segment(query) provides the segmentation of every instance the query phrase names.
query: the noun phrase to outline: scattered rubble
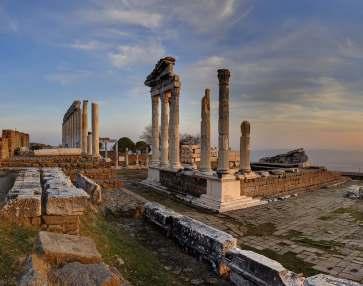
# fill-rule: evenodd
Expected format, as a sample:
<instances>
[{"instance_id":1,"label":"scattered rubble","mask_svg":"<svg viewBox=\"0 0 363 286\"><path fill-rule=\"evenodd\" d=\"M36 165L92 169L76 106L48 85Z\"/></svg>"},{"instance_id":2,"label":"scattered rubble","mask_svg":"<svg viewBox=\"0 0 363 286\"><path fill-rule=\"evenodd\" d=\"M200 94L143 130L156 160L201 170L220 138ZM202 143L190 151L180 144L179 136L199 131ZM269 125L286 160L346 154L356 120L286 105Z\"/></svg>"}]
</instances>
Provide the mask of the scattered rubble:
<instances>
[{"instance_id":1,"label":"scattered rubble","mask_svg":"<svg viewBox=\"0 0 363 286\"><path fill-rule=\"evenodd\" d=\"M309 158L308 157L303 148L293 150L283 154L276 155L276 156L260 158L259 163L267 163L288 164L302 164L307 163Z\"/></svg>"},{"instance_id":2,"label":"scattered rubble","mask_svg":"<svg viewBox=\"0 0 363 286\"><path fill-rule=\"evenodd\" d=\"M363 187L357 186L358 185L354 185L349 187L348 187L346 192L344 196L351 199L363 199Z\"/></svg>"},{"instance_id":3,"label":"scattered rubble","mask_svg":"<svg viewBox=\"0 0 363 286\"><path fill-rule=\"evenodd\" d=\"M100 204L102 201L102 193L101 186L99 185L89 178L85 176L80 173L78 173L76 177L76 187L80 188L86 191L89 195L91 197L91 201L96 204Z\"/></svg>"}]
</instances>

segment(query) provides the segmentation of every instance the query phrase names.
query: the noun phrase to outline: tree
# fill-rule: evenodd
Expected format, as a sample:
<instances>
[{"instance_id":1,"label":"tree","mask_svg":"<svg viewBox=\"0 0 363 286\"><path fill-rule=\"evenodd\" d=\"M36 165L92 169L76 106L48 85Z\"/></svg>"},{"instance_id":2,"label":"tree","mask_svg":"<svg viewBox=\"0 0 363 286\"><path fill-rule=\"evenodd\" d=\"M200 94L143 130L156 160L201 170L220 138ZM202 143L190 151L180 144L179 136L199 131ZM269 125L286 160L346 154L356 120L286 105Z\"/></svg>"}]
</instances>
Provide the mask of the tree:
<instances>
[{"instance_id":1,"label":"tree","mask_svg":"<svg viewBox=\"0 0 363 286\"><path fill-rule=\"evenodd\" d=\"M123 137L118 140L118 148L119 152L125 152L125 151L127 147L129 151L135 152L136 148L135 149L135 144L130 138L126 137Z\"/></svg>"},{"instance_id":2,"label":"tree","mask_svg":"<svg viewBox=\"0 0 363 286\"><path fill-rule=\"evenodd\" d=\"M151 149L149 145L144 141L140 141L136 142L135 146L136 150L140 151L141 153L145 153L145 152L149 153Z\"/></svg>"},{"instance_id":3,"label":"tree","mask_svg":"<svg viewBox=\"0 0 363 286\"><path fill-rule=\"evenodd\" d=\"M193 145L200 144L200 136L198 135L194 135L186 133L180 135L180 144L183 145Z\"/></svg>"},{"instance_id":4,"label":"tree","mask_svg":"<svg viewBox=\"0 0 363 286\"><path fill-rule=\"evenodd\" d=\"M140 139L147 143L148 145L152 145L152 125L147 125L144 129L144 130L141 136L140 135Z\"/></svg>"}]
</instances>

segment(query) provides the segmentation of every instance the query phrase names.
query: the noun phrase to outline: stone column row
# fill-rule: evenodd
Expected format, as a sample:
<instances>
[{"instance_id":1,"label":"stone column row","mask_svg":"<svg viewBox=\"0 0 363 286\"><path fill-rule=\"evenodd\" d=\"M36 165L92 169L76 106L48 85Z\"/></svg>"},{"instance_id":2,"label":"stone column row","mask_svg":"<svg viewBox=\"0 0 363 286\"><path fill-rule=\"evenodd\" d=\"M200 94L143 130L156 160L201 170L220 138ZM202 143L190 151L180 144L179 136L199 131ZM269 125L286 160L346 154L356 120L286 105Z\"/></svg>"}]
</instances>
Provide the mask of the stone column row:
<instances>
[{"instance_id":1,"label":"stone column row","mask_svg":"<svg viewBox=\"0 0 363 286\"><path fill-rule=\"evenodd\" d=\"M180 169L181 165L180 163L179 138L179 108L180 86L180 82L177 76L173 84L173 88L161 92L161 95L152 90L152 159L151 163L153 167L170 168L176 170ZM159 99L161 102L161 129L159 133ZM160 145L160 150L159 147L159 134L161 138Z\"/></svg>"}]
</instances>

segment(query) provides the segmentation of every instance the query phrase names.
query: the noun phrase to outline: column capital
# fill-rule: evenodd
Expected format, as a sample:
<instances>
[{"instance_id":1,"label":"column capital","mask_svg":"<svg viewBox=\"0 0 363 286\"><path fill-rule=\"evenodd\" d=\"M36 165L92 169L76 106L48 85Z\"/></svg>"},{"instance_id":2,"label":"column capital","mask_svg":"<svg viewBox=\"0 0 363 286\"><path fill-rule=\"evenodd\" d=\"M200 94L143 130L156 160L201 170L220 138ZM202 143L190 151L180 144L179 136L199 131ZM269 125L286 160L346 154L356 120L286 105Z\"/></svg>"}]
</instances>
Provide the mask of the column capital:
<instances>
[{"instance_id":1,"label":"column capital","mask_svg":"<svg viewBox=\"0 0 363 286\"><path fill-rule=\"evenodd\" d=\"M218 69L218 74L219 84L222 85L227 85L229 84L230 72L228 69Z\"/></svg>"},{"instance_id":2,"label":"column capital","mask_svg":"<svg viewBox=\"0 0 363 286\"><path fill-rule=\"evenodd\" d=\"M241 124L241 133L243 137L250 137L250 125L249 121L243 121Z\"/></svg>"}]
</instances>

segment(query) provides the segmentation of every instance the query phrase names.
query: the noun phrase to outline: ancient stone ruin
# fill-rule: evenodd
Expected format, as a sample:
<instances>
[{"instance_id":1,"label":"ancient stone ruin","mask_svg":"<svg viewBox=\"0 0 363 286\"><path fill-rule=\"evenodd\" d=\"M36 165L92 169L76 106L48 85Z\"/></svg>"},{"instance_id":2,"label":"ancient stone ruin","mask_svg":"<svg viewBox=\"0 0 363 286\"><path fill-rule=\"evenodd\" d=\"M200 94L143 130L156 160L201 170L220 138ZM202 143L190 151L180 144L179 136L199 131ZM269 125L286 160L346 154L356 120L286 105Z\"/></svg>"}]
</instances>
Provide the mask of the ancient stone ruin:
<instances>
[{"instance_id":1,"label":"ancient stone ruin","mask_svg":"<svg viewBox=\"0 0 363 286\"><path fill-rule=\"evenodd\" d=\"M217 76L219 87L218 150L218 163L216 169L212 170L211 164L210 125L210 90L206 89L201 105L201 127L200 166L199 171L192 159L192 167L183 168L180 162L179 145L179 102L181 85L179 76L174 73L175 58L166 57L159 60L152 72L146 78L145 85L151 88L152 116L152 160L148 170L148 178L142 183L159 191L170 193L194 205L220 212L244 208L266 203L263 199L270 196L276 196L298 191L319 189L324 186L345 182L345 180L340 174L328 171L323 168L305 168L308 159L304 151L300 149L256 163L250 164L250 142L251 124L247 121L242 122L241 127L239 169L234 169L230 167L229 124L229 85L231 73L228 69L218 69ZM159 116L159 101L161 101L161 116ZM187 150L181 149L184 156ZM159 122L161 122L161 130L159 130ZM159 146L159 137L161 141Z\"/></svg>"}]
</instances>

